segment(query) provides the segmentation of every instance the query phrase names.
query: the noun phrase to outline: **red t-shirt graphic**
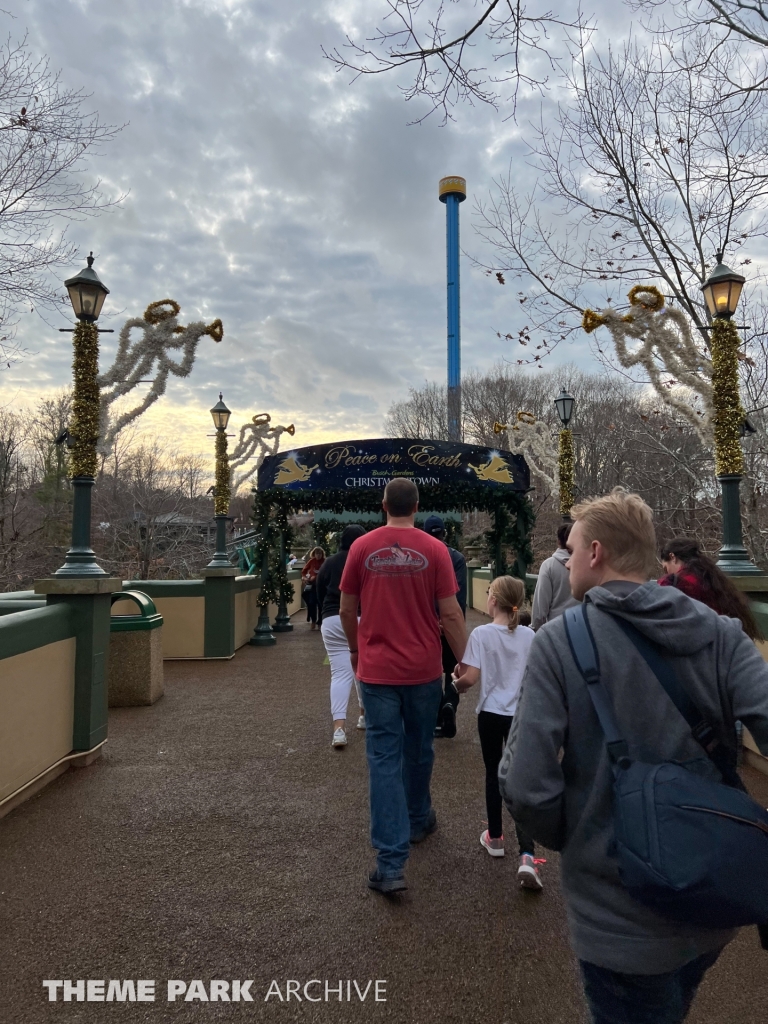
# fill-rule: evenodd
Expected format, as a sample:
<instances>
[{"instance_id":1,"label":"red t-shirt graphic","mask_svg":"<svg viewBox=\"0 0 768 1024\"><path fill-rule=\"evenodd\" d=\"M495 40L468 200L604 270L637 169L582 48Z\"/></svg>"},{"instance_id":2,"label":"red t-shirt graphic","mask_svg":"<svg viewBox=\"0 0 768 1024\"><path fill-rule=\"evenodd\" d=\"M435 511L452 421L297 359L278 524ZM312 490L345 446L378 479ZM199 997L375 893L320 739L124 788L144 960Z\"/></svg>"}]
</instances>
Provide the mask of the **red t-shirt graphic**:
<instances>
[{"instance_id":1,"label":"red t-shirt graphic","mask_svg":"<svg viewBox=\"0 0 768 1024\"><path fill-rule=\"evenodd\" d=\"M363 682L394 685L421 684L442 677L442 661L439 625L434 602L454 595L458 589L450 555L443 543L417 529L384 526L354 541L349 553L340 585L341 592L359 596L362 610L358 636L359 649L358 676Z\"/></svg>"}]
</instances>

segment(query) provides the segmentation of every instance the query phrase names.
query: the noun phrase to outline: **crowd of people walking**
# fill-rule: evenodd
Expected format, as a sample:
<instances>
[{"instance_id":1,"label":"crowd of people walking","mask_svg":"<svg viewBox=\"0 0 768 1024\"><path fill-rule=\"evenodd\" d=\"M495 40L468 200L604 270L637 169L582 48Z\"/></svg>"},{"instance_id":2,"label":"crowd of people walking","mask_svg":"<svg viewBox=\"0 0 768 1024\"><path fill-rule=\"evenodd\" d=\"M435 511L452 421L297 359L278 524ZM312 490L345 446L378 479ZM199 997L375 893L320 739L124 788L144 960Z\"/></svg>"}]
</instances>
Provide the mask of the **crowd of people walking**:
<instances>
[{"instance_id":1,"label":"crowd of people walking","mask_svg":"<svg viewBox=\"0 0 768 1024\"><path fill-rule=\"evenodd\" d=\"M577 504L557 533L557 550L541 565L532 610L526 618L524 581L505 575L491 580L487 593L487 622L466 635L467 574L463 556L447 545L444 521L433 515L417 530L418 488L402 477L388 483L382 500L388 524L366 533L361 526L346 527L336 556L314 549L314 595L331 669L332 746L345 746L347 706L354 686L359 704L358 728L365 729L369 782L371 843L378 856L367 885L387 897L407 889L405 870L411 847L427 839L439 826L430 791L435 739L454 737L459 696L474 690L485 781L487 824L479 843L493 859L505 856L503 805L515 823L520 887L540 891L544 885L535 844L560 853L561 876L572 942L594 1024L678 1024L685 1019L700 982L741 924L756 923L768 949L768 814L750 799L736 770L740 723L768 757L768 667L754 641L762 639L746 598L691 539L677 538L657 547L652 511L640 497L622 490ZM720 851L728 851L738 863L723 862Z\"/></svg>"}]
</instances>

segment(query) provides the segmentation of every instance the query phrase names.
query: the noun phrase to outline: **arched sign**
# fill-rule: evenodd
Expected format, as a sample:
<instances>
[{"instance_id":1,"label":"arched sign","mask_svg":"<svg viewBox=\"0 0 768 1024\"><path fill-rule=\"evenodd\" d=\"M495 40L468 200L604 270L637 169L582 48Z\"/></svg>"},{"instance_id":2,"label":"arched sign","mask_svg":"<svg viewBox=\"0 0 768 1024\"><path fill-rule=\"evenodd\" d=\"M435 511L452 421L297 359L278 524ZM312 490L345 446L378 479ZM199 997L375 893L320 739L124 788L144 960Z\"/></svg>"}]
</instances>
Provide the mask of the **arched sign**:
<instances>
[{"instance_id":1,"label":"arched sign","mask_svg":"<svg viewBox=\"0 0 768 1024\"><path fill-rule=\"evenodd\" d=\"M393 477L406 477L423 486L461 483L465 485L525 492L530 489L529 469L523 457L500 449L436 440L386 438L346 441L299 448L265 458L258 472L258 489L315 490L383 489Z\"/></svg>"}]
</instances>

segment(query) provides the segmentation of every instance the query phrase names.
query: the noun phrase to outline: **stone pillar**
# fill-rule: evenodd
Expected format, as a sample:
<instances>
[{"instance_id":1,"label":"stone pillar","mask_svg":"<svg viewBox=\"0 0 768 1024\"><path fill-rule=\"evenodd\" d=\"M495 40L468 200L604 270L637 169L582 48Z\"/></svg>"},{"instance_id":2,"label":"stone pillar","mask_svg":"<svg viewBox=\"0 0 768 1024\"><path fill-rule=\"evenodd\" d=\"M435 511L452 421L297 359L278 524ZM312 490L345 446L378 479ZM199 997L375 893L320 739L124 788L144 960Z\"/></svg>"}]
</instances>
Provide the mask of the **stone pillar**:
<instances>
[{"instance_id":1,"label":"stone pillar","mask_svg":"<svg viewBox=\"0 0 768 1024\"><path fill-rule=\"evenodd\" d=\"M88 751L107 738L108 704L108 662L110 639L111 595L122 590L122 581L104 576L79 578L65 577L37 580L34 585L35 594L44 594L48 605L65 604L70 608L76 632L75 688L74 707L73 751Z\"/></svg>"},{"instance_id":2,"label":"stone pillar","mask_svg":"<svg viewBox=\"0 0 768 1024\"><path fill-rule=\"evenodd\" d=\"M235 652L235 579L239 574L239 568L232 566L228 568L206 568L202 572L205 588L204 658L231 658Z\"/></svg>"}]
</instances>

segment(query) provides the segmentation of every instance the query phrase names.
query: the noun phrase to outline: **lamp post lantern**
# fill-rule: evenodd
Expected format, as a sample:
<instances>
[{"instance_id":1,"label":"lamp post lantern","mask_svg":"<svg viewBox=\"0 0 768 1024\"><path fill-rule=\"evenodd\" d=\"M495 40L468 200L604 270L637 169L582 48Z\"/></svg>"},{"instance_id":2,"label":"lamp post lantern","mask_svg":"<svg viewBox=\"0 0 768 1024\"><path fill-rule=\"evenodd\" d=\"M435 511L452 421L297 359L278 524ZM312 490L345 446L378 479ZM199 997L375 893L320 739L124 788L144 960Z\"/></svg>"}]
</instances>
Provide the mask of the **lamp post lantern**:
<instances>
[{"instance_id":1,"label":"lamp post lantern","mask_svg":"<svg viewBox=\"0 0 768 1024\"><path fill-rule=\"evenodd\" d=\"M562 426L559 437L559 453L558 464L560 499L560 513L566 521L570 520L570 511L574 503L574 458L573 435L569 425L572 418L575 406L575 399L563 388L560 394L554 401L555 407Z\"/></svg>"},{"instance_id":2,"label":"lamp post lantern","mask_svg":"<svg viewBox=\"0 0 768 1024\"><path fill-rule=\"evenodd\" d=\"M726 574L734 576L763 575L751 560L744 546L740 504L740 485L745 467L741 441L745 416L740 397L738 365L739 336L731 318L735 312L745 281L744 277L730 270L722 261L723 253L717 252L717 266L702 287L705 302L713 319L711 341L715 468L722 494L722 543L717 564Z\"/></svg>"},{"instance_id":3,"label":"lamp post lantern","mask_svg":"<svg viewBox=\"0 0 768 1024\"><path fill-rule=\"evenodd\" d=\"M73 332L73 374L74 378L72 418L68 433L71 450L71 470L73 495L72 543L64 563L55 573L56 577L86 578L108 576L97 562L91 546L91 495L97 469L97 450L100 396L98 383L99 331L96 324L109 289L103 284L93 267L94 258L92 252L87 258L87 267L64 282L78 323Z\"/></svg>"},{"instance_id":4,"label":"lamp post lantern","mask_svg":"<svg viewBox=\"0 0 768 1024\"><path fill-rule=\"evenodd\" d=\"M210 410L216 431L215 439L215 464L214 513L216 528L216 548L213 558L208 564L207 569L232 569L232 564L227 556L226 545L226 530L230 500L230 477L227 449L228 445L226 432L231 413L224 403L220 392L218 403Z\"/></svg>"}]
</instances>

